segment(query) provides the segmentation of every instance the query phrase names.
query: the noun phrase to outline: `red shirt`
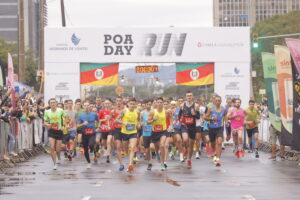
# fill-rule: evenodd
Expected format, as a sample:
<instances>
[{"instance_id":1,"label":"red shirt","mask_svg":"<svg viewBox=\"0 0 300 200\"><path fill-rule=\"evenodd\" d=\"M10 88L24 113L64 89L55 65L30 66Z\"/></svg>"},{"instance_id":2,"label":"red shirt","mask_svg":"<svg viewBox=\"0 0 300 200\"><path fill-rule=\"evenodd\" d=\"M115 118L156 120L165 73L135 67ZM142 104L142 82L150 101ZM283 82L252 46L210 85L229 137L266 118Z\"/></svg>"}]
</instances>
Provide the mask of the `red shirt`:
<instances>
[{"instance_id":1,"label":"red shirt","mask_svg":"<svg viewBox=\"0 0 300 200\"><path fill-rule=\"evenodd\" d=\"M120 110L119 112L116 108L112 111L113 113L114 127L115 128L122 128L122 125L115 122L115 121L118 117L120 113ZM124 106L120 109L123 110L124 110Z\"/></svg>"},{"instance_id":2,"label":"red shirt","mask_svg":"<svg viewBox=\"0 0 300 200\"><path fill-rule=\"evenodd\" d=\"M108 132L113 129L113 124L111 120L109 122L107 121L103 121L101 122L99 128L100 126L100 132ZM110 110L103 109L99 111L98 116L99 120L107 119L105 118L108 116L110 116L111 112Z\"/></svg>"}]
</instances>

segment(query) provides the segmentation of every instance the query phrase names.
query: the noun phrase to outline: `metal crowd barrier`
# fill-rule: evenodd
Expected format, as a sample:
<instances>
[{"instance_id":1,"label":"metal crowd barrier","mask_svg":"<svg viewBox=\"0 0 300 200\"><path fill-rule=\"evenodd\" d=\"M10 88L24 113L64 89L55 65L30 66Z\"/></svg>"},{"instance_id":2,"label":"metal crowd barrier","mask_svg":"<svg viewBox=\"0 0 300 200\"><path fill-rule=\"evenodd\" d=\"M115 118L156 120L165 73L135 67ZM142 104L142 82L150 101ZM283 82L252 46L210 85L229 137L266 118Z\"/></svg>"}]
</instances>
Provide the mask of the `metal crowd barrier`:
<instances>
[{"instance_id":1,"label":"metal crowd barrier","mask_svg":"<svg viewBox=\"0 0 300 200\"><path fill-rule=\"evenodd\" d=\"M18 119L11 119L9 123L0 120L0 161L12 154L13 155L24 152L24 151L31 150L38 145L40 145L43 143L47 143L48 138L47 137L47 131L44 131L43 128L42 119L33 119L29 124L27 121L21 121Z\"/></svg>"}]
</instances>

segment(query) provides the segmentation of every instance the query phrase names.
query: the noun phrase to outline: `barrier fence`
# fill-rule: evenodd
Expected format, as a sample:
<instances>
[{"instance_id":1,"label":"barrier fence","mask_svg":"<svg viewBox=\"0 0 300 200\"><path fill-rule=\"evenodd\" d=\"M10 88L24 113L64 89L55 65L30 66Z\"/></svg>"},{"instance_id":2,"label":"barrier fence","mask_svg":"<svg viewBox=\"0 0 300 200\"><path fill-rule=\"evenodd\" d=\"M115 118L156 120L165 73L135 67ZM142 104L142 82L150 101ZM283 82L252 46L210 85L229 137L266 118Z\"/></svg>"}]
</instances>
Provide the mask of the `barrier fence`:
<instances>
[{"instance_id":1,"label":"barrier fence","mask_svg":"<svg viewBox=\"0 0 300 200\"><path fill-rule=\"evenodd\" d=\"M18 154L28 150L32 150L33 148L43 144L48 144L47 131L43 129L43 123L42 119L38 118L29 122L26 120L23 121L18 119L11 119L7 122L1 120L0 123L0 160L4 159L11 155L14 156Z\"/></svg>"}]
</instances>

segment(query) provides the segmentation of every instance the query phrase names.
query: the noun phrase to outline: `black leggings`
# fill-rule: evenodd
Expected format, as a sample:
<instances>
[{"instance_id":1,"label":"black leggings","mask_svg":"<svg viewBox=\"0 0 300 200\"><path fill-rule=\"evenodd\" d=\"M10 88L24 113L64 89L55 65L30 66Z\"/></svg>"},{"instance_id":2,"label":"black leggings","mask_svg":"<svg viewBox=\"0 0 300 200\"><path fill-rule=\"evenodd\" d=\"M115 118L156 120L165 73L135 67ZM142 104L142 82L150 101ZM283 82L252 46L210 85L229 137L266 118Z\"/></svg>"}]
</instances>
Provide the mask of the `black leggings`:
<instances>
[{"instance_id":1,"label":"black leggings","mask_svg":"<svg viewBox=\"0 0 300 200\"><path fill-rule=\"evenodd\" d=\"M84 155L86 159L87 162L90 163L89 151L88 147L90 147L90 150L93 151L95 143L95 135L83 135L82 138L82 142L84 150Z\"/></svg>"}]
</instances>

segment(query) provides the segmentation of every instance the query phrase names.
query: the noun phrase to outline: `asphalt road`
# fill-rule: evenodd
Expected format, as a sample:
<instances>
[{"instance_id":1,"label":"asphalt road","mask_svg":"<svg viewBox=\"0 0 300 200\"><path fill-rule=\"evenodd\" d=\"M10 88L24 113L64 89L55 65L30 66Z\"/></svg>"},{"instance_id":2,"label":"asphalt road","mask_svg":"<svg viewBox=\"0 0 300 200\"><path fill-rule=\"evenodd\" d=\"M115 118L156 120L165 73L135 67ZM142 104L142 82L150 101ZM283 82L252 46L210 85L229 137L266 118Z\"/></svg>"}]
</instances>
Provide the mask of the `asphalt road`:
<instances>
[{"instance_id":1,"label":"asphalt road","mask_svg":"<svg viewBox=\"0 0 300 200\"><path fill-rule=\"evenodd\" d=\"M71 162L64 160L56 172L52 170L52 165L49 154L44 154L39 156L12 169L7 170L5 174L0 174L0 200L24 200L29 199L50 200L54 199L59 200L82 200L124 199L133 200L152 200L159 199L163 200L174 199L227 199L231 200L246 199L250 200L258 199L269 200L282 199L289 200L300 200L300 168L298 168L296 162L288 161L271 161L267 159L269 155L262 153L260 159L255 159L253 154L248 154L243 158L239 160L233 156L232 150L228 148L223 155L221 167L215 167L205 153L201 156L200 160L193 159L193 169L187 169L185 164L180 164L178 160L168 162L168 168L166 172L161 172L159 164L155 161L152 171L147 171L145 161L140 161L136 167L134 173L130 174L118 171L119 165L114 157L109 165L102 159L100 163L92 165L92 169L87 170L83 156L79 156Z\"/></svg>"}]
</instances>

